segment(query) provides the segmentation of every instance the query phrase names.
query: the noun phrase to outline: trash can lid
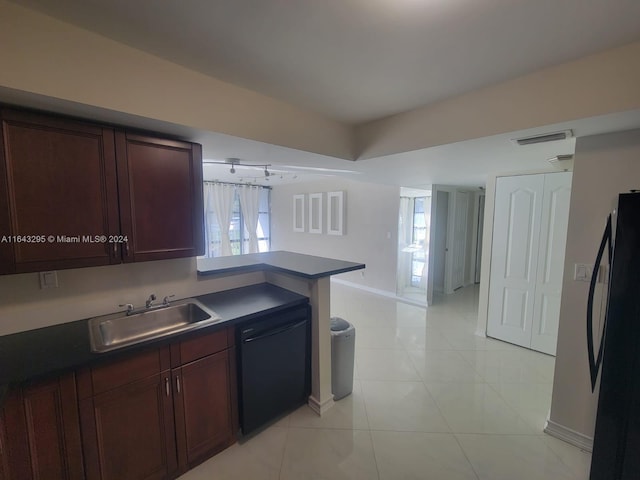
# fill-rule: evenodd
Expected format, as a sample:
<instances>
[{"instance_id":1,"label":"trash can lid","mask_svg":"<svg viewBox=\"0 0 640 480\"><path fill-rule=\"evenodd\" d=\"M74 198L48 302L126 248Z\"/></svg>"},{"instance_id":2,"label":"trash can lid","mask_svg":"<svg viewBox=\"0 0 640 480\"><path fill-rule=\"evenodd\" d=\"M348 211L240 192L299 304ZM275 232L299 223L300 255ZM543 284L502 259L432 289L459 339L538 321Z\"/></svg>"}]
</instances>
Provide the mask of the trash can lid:
<instances>
[{"instance_id":1,"label":"trash can lid","mask_svg":"<svg viewBox=\"0 0 640 480\"><path fill-rule=\"evenodd\" d=\"M350 327L350 323L343 319L339 317L332 317L331 320L331 331L342 331L346 330Z\"/></svg>"}]
</instances>

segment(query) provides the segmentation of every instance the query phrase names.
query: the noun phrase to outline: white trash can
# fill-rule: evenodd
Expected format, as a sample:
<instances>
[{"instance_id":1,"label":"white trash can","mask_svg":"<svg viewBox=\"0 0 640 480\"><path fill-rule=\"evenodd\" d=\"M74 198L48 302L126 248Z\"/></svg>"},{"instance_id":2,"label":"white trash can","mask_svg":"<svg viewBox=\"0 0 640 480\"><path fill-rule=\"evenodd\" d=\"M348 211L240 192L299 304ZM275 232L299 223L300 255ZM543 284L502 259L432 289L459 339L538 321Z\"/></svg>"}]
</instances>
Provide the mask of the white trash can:
<instances>
[{"instance_id":1,"label":"white trash can","mask_svg":"<svg viewBox=\"0 0 640 480\"><path fill-rule=\"evenodd\" d=\"M354 326L342 318L336 317L331 317L331 351L332 367L331 371L332 377L332 392L334 396L334 400L338 400L352 393L353 387L354 360L355 348L355 330Z\"/></svg>"}]
</instances>

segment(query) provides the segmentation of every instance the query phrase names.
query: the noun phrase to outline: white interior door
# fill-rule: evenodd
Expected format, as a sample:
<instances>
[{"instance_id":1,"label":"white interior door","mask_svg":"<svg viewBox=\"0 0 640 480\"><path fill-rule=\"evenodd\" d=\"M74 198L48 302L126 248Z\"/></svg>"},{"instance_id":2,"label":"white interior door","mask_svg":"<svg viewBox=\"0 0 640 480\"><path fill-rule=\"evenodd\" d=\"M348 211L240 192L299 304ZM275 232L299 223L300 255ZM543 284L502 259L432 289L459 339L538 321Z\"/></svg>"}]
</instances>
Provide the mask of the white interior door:
<instances>
[{"instance_id":1,"label":"white interior door","mask_svg":"<svg viewBox=\"0 0 640 480\"><path fill-rule=\"evenodd\" d=\"M537 277L531 339L531 348L548 354L555 355L556 349L565 252L572 175L570 171L545 175L544 189L543 194L539 252L538 258Z\"/></svg>"},{"instance_id":2,"label":"white interior door","mask_svg":"<svg viewBox=\"0 0 640 480\"><path fill-rule=\"evenodd\" d=\"M430 208L431 214L431 227L429 233L429 246L427 280L427 304L432 306L434 292L443 293L445 286L445 273L448 254L447 249L449 205L449 193L440 189L434 185L432 191L432 196Z\"/></svg>"},{"instance_id":3,"label":"white interior door","mask_svg":"<svg viewBox=\"0 0 640 480\"><path fill-rule=\"evenodd\" d=\"M452 282L451 289L455 290L464 286L466 257L467 251L467 232L468 222L469 196L468 192L456 191L455 196L454 230L452 241Z\"/></svg>"},{"instance_id":4,"label":"white interior door","mask_svg":"<svg viewBox=\"0 0 640 480\"><path fill-rule=\"evenodd\" d=\"M477 238L476 249L475 265L474 280L475 283L480 283L481 265L482 240L483 234L484 223L483 221L484 217L485 195L480 195L478 201L477 233L476 238Z\"/></svg>"},{"instance_id":5,"label":"white interior door","mask_svg":"<svg viewBox=\"0 0 640 480\"><path fill-rule=\"evenodd\" d=\"M493 241L492 248L487 335L526 347L530 347L534 304L539 236L544 179L544 174L497 178L496 186Z\"/></svg>"}]
</instances>

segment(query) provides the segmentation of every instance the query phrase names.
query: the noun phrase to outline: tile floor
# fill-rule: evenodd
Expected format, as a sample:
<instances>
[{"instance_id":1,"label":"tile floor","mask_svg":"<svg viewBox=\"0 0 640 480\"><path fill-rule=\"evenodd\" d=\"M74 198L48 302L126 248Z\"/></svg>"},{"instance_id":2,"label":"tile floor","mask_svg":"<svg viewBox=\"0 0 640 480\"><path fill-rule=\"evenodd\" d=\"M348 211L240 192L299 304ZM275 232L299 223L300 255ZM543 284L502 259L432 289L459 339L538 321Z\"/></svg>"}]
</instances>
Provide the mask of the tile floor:
<instances>
[{"instance_id":1,"label":"tile floor","mask_svg":"<svg viewBox=\"0 0 640 480\"><path fill-rule=\"evenodd\" d=\"M468 287L448 296L441 297L438 304L425 309L333 283L331 315L341 316L356 325L356 362L353 394L341 400L321 418L305 406L284 417L248 439L235 445L183 476L182 480L226 479L259 480L423 479L444 480L587 480L590 455L543 433L542 429L550 406L554 361L552 357L475 335L478 287Z\"/></svg>"}]
</instances>

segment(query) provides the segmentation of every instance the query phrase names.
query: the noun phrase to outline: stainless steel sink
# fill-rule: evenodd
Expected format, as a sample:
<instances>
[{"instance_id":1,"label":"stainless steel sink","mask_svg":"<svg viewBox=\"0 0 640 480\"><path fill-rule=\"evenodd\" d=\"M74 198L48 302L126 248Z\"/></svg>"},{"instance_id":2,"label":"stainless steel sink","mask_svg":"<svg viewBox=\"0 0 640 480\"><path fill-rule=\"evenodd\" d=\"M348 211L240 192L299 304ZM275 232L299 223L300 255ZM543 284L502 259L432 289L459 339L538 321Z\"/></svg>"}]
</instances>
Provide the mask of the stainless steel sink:
<instances>
[{"instance_id":1,"label":"stainless steel sink","mask_svg":"<svg viewBox=\"0 0 640 480\"><path fill-rule=\"evenodd\" d=\"M153 309L130 315L123 312L93 318L89 320L89 329L92 352L104 352L177 333L200 328L220 321L221 317L195 299L186 299L174 302L167 306Z\"/></svg>"}]
</instances>

